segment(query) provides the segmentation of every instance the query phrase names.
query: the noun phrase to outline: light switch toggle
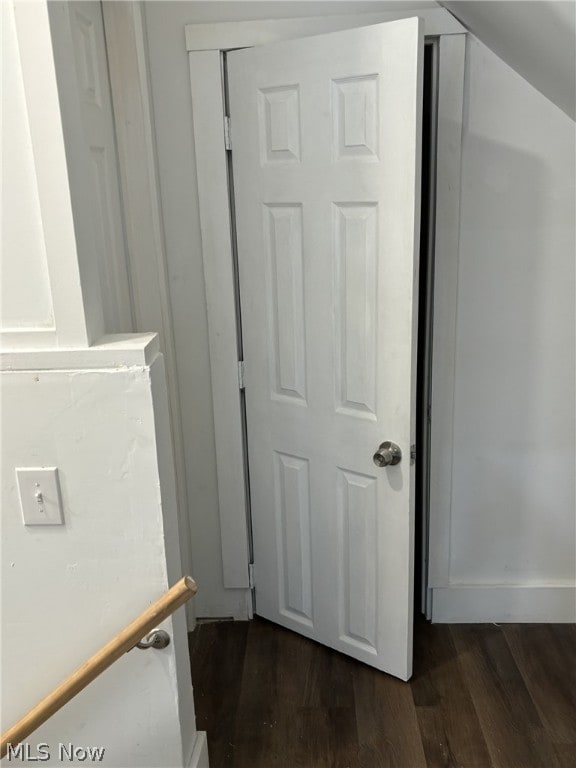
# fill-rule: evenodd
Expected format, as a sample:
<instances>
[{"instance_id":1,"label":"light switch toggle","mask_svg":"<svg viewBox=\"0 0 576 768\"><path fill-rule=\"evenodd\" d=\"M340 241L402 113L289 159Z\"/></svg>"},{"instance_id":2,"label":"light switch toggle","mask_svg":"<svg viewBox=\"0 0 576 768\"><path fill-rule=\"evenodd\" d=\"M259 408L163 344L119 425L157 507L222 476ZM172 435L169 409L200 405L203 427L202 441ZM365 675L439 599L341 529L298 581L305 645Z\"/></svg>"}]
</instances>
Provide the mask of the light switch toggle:
<instances>
[{"instance_id":1,"label":"light switch toggle","mask_svg":"<svg viewBox=\"0 0 576 768\"><path fill-rule=\"evenodd\" d=\"M58 473L58 469L54 467L43 467L39 468L17 468L16 471L22 515L24 525L60 525L64 523Z\"/></svg>"}]
</instances>

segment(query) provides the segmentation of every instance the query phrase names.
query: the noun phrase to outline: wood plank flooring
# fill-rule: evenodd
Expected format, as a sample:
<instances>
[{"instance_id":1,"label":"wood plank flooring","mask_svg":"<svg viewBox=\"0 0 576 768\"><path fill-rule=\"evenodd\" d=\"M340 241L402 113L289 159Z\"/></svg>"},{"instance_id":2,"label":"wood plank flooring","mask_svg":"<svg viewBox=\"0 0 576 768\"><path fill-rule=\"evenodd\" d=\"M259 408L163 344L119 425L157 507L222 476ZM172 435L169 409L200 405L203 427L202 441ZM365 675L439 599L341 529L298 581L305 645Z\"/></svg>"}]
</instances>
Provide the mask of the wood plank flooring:
<instances>
[{"instance_id":1,"label":"wood plank flooring","mask_svg":"<svg viewBox=\"0 0 576 768\"><path fill-rule=\"evenodd\" d=\"M406 684L260 618L250 622L221 622L201 624L189 637L198 730L207 730L211 768L574 768L576 764L576 625L431 625L420 620L415 625L414 676Z\"/></svg>"}]
</instances>

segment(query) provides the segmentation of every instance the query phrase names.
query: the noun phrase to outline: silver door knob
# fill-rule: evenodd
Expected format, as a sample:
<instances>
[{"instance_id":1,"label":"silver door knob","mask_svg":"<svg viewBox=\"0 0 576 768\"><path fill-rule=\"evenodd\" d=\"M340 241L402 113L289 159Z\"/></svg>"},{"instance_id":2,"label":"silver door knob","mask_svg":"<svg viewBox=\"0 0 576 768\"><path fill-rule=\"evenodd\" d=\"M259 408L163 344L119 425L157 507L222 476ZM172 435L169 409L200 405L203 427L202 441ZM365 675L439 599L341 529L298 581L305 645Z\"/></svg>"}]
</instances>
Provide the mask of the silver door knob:
<instances>
[{"instance_id":1,"label":"silver door knob","mask_svg":"<svg viewBox=\"0 0 576 768\"><path fill-rule=\"evenodd\" d=\"M383 467L397 464L401 461L402 455L400 447L397 444L387 441L382 443L374 455L373 460L377 467Z\"/></svg>"}]
</instances>

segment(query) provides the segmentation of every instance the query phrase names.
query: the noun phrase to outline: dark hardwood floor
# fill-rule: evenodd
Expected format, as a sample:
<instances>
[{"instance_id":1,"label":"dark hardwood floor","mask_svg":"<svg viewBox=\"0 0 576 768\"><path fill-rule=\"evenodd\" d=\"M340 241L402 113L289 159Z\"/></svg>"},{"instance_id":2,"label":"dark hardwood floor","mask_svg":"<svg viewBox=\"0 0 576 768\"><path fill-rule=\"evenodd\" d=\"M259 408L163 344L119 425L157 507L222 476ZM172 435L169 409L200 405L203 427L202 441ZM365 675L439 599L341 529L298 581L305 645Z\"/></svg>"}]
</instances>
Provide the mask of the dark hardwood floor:
<instances>
[{"instance_id":1,"label":"dark hardwood floor","mask_svg":"<svg viewBox=\"0 0 576 768\"><path fill-rule=\"evenodd\" d=\"M419 620L415 626L414 675L409 683L402 682L259 618L251 622L223 622L200 624L189 637L198 729L207 731L211 768L576 768L576 625L431 625Z\"/></svg>"}]
</instances>

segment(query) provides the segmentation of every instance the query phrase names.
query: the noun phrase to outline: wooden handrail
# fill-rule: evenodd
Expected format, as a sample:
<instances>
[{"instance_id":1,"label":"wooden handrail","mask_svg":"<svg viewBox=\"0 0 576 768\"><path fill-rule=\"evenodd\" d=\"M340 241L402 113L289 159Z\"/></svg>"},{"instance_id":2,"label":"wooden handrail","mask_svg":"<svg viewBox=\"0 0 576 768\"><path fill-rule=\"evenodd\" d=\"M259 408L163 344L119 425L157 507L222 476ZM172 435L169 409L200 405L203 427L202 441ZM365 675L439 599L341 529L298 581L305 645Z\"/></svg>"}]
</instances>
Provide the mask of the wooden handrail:
<instances>
[{"instance_id":1,"label":"wooden handrail","mask_svg":"<svg viewBox=\"0 0 576 768\"><path fill-rule=\"evenodd\" d=\"M16 745L22 741L124 654L131 649L149 632L191 598L198 591L195 581L188 576L184 577L91 657L7 731L1 736L0 758L5 756L9 744Z\"/></svg>"}]
</instances>

